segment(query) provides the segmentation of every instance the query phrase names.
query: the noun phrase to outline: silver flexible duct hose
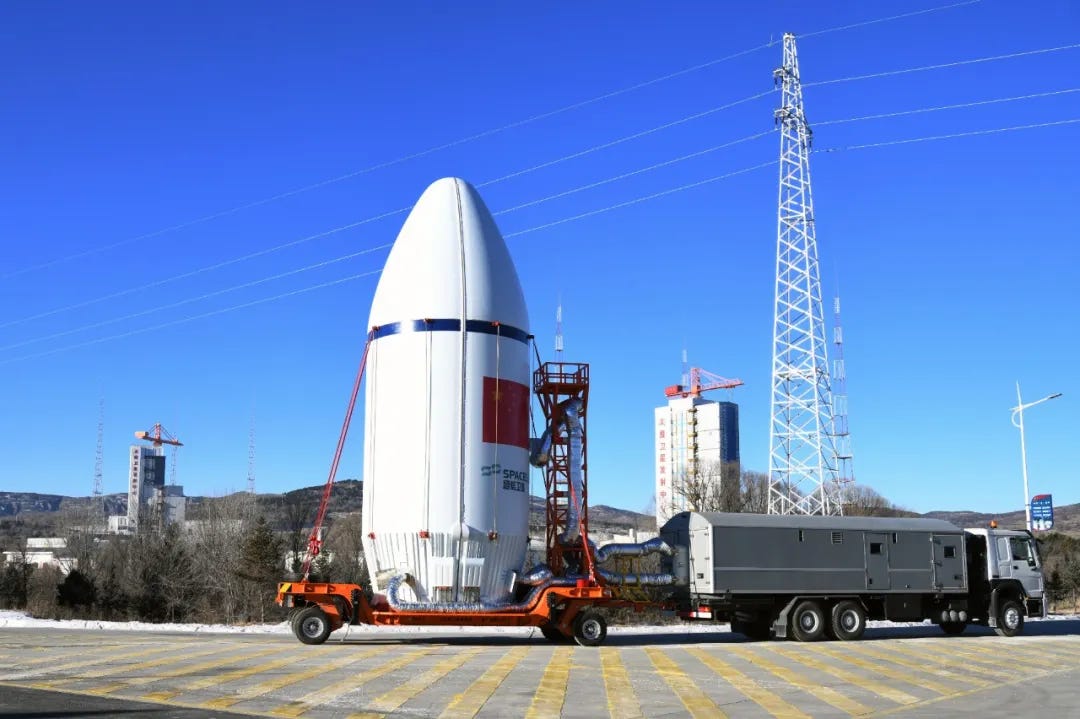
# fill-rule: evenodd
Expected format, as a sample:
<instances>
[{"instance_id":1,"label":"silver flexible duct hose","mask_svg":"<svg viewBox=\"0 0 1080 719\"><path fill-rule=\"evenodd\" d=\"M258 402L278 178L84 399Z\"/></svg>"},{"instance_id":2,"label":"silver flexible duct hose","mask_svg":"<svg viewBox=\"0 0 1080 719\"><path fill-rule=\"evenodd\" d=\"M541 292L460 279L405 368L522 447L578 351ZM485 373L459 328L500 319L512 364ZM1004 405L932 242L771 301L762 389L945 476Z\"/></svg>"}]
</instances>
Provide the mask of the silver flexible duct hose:
<instances>
[{"instance_id":1,"label":"silver flexible duct hose","mask_svg":"<svg viewBox=\"0 0 1080 719\"><path fill-rule=\"evenodd\" d=\"M397 575L389 580L386 594L388 603L393 609L401 611L419 611L445 613L470 613L525 612L533 605L542 591L550 586L572 586L577 582L577 577L566 577L558 578L550 576L550 571L545 567L548 576L532 589L527 597L521 602L513 603L508 600L493 602L488 601L439 603L433 602L403 602L397 596L401 583L411 581L410 575Z\"/></svg>"},{"instance_id":2,"label":"silver flexible duct hose","mask_svg":"<svg viewBox=\"0 0 1080 719\"><path fill-rule=\"evenodd\" d=\"M594 551L595 562L601 563L614 556L626 556L639 557L649 554L658 553L668 556L673 556L674 551L662 538L657 537L642 543L614 543L603 545Z\"/></svg>"},{"instance_id":3,"label":"silver flexible duct hose","mask_svg":"<svg viewBox=\"0 0 1080 719\"><path fill-rule=\"evenodd\" d=\"M565 428L569 437L569 477L571 488L571 500L567 508L566 528L559 538L561 544L572 544L580 538L580 520L583 503L583 444L582 437L583 433L580 418L582 403L580 399L571 399L565 403L563 412Z\"/></svg>"}]
</instances>

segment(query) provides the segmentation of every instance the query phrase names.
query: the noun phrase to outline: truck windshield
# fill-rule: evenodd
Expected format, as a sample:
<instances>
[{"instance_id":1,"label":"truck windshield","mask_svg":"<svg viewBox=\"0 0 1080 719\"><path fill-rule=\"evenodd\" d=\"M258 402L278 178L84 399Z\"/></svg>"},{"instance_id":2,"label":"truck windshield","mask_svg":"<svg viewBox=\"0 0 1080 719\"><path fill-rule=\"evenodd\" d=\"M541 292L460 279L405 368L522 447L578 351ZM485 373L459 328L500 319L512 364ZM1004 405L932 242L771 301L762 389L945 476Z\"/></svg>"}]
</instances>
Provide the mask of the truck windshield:
<instances>
[{"instance_id":1,"label":"truck windshield","mask_svg":"<svg viewBox=\"0 0 1080 719\"><path fill-rule=\"evenodd\" d=\"M1013 561L1026 561L1032 567L1037 566L1036 557L1029 538L1025 537L1015 537L1010 537L1010 547Z\"/></svg>"}]
</instances>

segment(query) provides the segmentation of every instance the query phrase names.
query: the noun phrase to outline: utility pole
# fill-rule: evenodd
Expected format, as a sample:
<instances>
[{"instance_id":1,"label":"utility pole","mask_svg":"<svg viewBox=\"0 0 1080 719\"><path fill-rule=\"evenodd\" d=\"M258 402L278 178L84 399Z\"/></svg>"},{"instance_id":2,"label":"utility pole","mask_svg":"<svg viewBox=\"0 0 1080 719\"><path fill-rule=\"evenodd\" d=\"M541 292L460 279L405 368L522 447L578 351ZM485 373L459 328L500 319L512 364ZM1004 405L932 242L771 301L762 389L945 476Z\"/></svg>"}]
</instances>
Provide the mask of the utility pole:
<instances>
[{"instance_id":1,"label":"utility pole","mask_svg":"<svg viewBox=\"0 0 1080 719\"><path fill-rule=\"evenodd\" d=\"M782 102L774 117L781 130L777 252L771 400L769 500L769 514L842 514L842 504L836 500L838 477L832 434L833 416L811 188L809 161L811 133L805 117L794 34L783 35L783 65L774 72L774 80L782 89Z\"/></svg>"}]
</instances>

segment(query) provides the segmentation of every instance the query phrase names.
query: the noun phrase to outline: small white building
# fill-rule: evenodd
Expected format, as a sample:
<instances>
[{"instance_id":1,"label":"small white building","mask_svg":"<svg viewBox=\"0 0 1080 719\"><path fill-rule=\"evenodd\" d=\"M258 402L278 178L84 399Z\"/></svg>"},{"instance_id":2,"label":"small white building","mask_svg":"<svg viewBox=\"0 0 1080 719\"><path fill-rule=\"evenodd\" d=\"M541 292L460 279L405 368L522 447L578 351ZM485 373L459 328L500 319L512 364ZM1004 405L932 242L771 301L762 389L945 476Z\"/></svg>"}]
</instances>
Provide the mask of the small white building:
<instances>
[{"instance_id":1,"label":"small white building","mask_svg":"<svg viewBox=\"0 0 1080 719\"><path fill-rule=\"evenodd\" d=\"M67 555L66 539L61 538L27 538L26 551L7 551L3 552L5 563L18 563L23 562L41 568L54 565L66 574L76 567L77 561Z\"/></svg>"}]
</instances>

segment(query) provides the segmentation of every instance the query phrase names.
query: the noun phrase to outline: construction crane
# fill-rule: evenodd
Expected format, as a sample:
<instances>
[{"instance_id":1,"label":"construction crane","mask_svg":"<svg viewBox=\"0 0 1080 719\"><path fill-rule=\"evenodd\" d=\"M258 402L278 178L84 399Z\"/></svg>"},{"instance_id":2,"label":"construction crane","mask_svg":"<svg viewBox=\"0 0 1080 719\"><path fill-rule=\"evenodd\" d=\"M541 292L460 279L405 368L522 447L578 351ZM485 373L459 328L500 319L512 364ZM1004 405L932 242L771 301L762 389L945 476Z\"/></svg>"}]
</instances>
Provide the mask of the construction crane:
<instances>
[{"instance_id":1,"label":"construction crane","mask_svg":"<svg viewBox=\"0 0 1080 719\"><path fill-rule=\"evenodd\" d=\"M729 389L745 384L739 379L729 379L712 373L698 367L691 367L688 386L680 384L672 385L665 388L665 394L668 398L677 397L690 397L699 398L702 392L718 389Z\"/></svg>"},{"instance_id":2,"label":"construction crane","mask_svg":"<svg viewBox=\"0 0 1080 719\"><path fill-rule=\"evenodd\" d=\"M135 437L152 443L156 448L166 444L176 447L184 446L182 443L159 423L157 423L148 431L135 431Z\"/></svg>"}]
</instances>

